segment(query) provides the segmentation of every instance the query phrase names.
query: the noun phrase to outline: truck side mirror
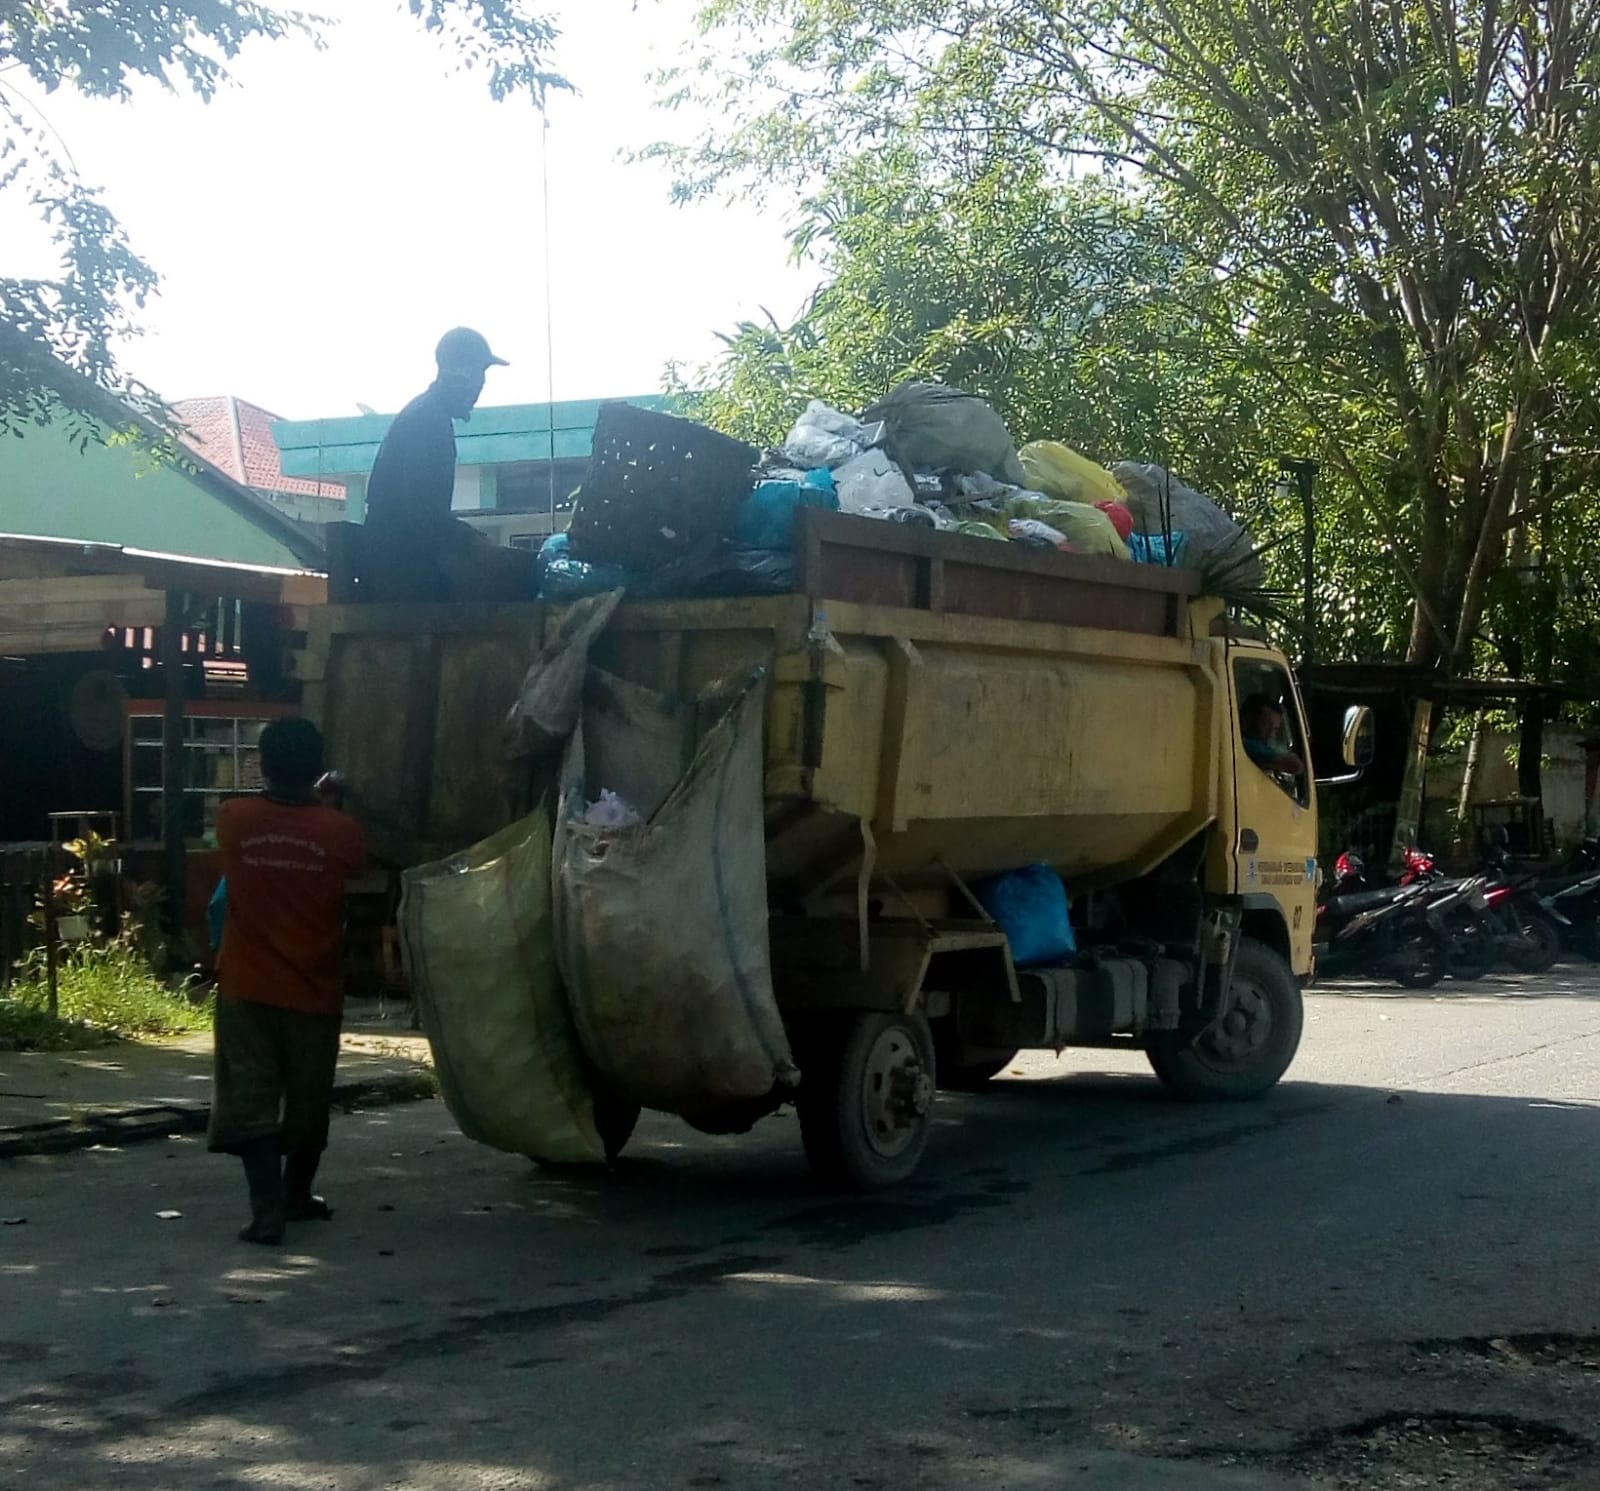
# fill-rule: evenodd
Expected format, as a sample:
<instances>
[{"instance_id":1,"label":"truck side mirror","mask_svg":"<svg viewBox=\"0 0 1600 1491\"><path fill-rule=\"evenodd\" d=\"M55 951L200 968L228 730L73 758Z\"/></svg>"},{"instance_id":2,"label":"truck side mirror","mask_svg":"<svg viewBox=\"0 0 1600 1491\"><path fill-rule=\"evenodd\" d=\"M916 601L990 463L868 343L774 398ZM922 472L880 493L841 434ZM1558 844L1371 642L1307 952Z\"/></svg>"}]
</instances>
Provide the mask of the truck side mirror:
<instances>
[{"instance_id":1,"label":"truck side mirror","mask_svg":"<svg viewBox=\"0 0 1600 1491\"><path fill-rule=\"evenodd\" d=\"M1357 771L1364 770L1371 762L1375 753L1375 726L1373 712L1368 706L1352 705L1345 713L1342 736L1342 757L1345 765Z\"/></svg>"}]
</instances>

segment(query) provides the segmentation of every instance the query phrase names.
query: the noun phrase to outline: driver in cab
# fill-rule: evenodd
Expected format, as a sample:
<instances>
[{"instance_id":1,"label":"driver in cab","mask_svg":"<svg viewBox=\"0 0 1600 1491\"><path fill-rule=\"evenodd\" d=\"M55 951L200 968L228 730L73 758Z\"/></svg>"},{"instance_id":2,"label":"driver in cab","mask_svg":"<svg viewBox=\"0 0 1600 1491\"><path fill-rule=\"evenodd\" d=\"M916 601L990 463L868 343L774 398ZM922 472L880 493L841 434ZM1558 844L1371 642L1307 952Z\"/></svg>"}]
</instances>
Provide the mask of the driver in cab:
<instances>
[{"instance_id":1,"label":"driver in cab","mask_svg":"<svg viewBox=\"0 0 1600 1491\"><path fill-rule=\"evenodd\" d=\"M1246 698L1241 707L1241 723L1244 749L1254 763L1264 772L1276 779L1303 777L1307 769L1304 760L1284 743L1286 716L1281 702L1264 693L1255 693Z\"/></svg>"}]
</instances>

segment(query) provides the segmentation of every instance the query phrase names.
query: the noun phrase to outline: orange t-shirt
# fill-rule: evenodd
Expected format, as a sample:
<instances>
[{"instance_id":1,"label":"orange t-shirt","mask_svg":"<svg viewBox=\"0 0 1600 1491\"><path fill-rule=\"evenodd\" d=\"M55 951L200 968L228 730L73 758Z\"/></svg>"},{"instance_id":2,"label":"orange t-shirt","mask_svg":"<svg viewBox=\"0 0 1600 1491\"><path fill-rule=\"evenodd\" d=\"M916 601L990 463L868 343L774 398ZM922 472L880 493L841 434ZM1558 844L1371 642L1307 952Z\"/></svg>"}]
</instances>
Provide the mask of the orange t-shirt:
<instances>
[{"instance_id":1,"label":"orange t-shirt","mask_svg":"<svg viewBox=\"0 0 1600 1491\"><path fill-rule=\"evenodd\" d=\"M218 962L221 990L224 996L315 1013L338 1013L343 1004L343 893L347 878L363 866L366 854L364 834L353 817L326 806L287 804L263 796L228 800L219 809L217 833L227 885L226 919Z\"/></svg>"}]
</instances>

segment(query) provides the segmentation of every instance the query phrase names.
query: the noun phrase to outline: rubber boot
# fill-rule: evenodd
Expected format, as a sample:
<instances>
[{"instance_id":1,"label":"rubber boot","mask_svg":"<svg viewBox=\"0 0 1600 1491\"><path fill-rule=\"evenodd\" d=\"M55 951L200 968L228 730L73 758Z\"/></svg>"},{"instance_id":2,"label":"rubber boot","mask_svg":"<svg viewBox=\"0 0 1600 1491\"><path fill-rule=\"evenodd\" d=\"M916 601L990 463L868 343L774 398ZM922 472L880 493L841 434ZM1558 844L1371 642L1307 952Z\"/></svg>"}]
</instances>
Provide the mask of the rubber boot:
<instances>
[{"instance_id":1,"label":"rubber boot","mask_svg":"<svg viewBox=\"0 0 1600 1491\"><path fill-rule=\"evenodd\" d=\"M240 1151L250 1195L252 1221L239 1232L240 1240L266 1245L282 1244L285 1236L286 1209L280 1143L274 1136L255 1141Z\"/></svg>"},{"instance_id":2,"label":"rubber boot","mask_svg":"<svg viewBox=\"0 0 1600 1491\"><path fill-rule=\"evenodd\" d=\"M284 1168L287 1219L291 1221L330 1220L334 1213L323 1198L313 1194L311 1189L321 1157L321 1150L301 1148L289 1151Z\"/></svg>"}]
</instances>

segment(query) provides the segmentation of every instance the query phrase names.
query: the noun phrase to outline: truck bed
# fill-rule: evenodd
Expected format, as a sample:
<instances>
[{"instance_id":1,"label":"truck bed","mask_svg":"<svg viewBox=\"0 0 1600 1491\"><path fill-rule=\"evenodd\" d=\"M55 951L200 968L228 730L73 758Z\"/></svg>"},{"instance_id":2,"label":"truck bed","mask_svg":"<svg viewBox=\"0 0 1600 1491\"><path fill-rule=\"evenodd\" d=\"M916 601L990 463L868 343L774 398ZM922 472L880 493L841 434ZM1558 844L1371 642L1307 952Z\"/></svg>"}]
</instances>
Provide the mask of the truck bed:
<instances>
[{"instance_id":1,"label":"truck bed","mask_svg":"<svg viewBox=\"0 0 1600 1491\"><path fill-rule=\"evenodd\" d=\"M804 513L797 538L794 593L772 597L649 601L624 605L593 654L596 665L666 693L689 694L739 668L759 664L769 670L766 784L770 880L778 897L811 895L868 853L879 876L900 885L943 874L979 875L1040 858L1082 883L1134 873L1198 831L1213 816L1216 773L1212 682L1198 630L1214 614L1189 573L1037 551L836 514ZM555 610L529 606L329 606L313 617L305 702L328 736L329 759L351 776L377 852L398 865L451 853L504 825L525 801L529 783L508 771L499 752L499 727ZM807 645L819 612L825 616L827 646Z\"/></svg>"}]
</instances>

